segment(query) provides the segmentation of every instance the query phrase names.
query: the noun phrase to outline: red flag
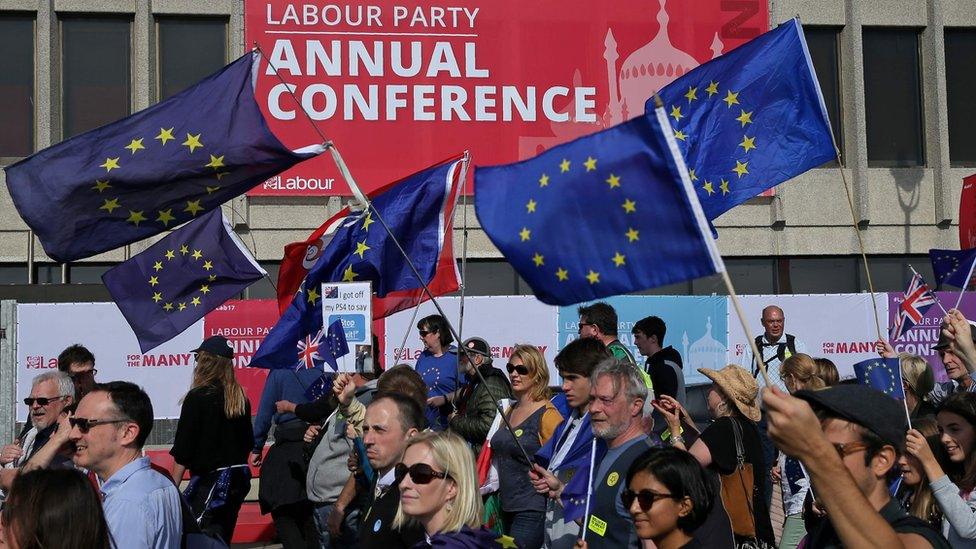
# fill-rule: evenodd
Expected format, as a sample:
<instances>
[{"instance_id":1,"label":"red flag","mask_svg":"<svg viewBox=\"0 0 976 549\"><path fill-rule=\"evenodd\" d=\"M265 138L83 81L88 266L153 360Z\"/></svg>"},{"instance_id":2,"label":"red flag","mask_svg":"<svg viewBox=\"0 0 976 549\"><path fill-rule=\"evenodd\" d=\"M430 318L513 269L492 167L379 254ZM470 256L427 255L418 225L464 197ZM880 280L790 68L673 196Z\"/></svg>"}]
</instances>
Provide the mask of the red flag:
<instances>
[{"instance_id":1,"label":"red flag","mask_svg":"<svg viewBox=\"0 0 976 549\"><path fill-rule=\"evenodd\" d=\"M960 200L959 224L960 250L967 249L976 247L976 174L963 178L963 185Z\"/></svg>"},{"instance_id":2,"label":"red flag","mask_svg":"<svg viewBox=\"0 0 976 549\"><path fill-rule=\"evenodd\" d=\"M279 311L282 315L290 304L310 268L314 265L328 245L334 232L351 212L347 206L325 222L304 241L288 244L285 248L277 285ZM435 274L428 286L434 297L459 290L459 277L453 251L453 227L454 209L460 186L460 165L453 172L454 181L443 214L443 240ZM414 306L430 298L422 288L387 293L386 297L373 299L373 316L374 320ZM393 182L368 194L371 199L398 182ZM460 160L460 156L454 159L448 159L441 163Z\"/></svg>"}]
</instances>

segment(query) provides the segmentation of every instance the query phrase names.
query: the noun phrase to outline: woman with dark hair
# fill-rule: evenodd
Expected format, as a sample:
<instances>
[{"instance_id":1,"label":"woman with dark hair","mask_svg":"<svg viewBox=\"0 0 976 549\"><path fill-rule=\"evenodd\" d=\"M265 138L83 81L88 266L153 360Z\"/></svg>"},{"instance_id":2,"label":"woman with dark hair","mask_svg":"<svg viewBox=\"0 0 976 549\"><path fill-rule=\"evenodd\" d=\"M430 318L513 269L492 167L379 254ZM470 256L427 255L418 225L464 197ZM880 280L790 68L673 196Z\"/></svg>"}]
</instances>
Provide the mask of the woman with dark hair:
<instances>
[{"instance_id":1,"label":"woman with dark hair","mask_svg":"<svg viewBox=\"0 0 976 549\"><path fill-rule=\"evenodd\" d=\"M453 340L447 321L441 315L430 315L420 320L417 324L421 341L425 349L416 362L416 370L422 377L428 388L428 396L426 416L430 428L439 431L446 429L448 425L448 417L451 411L448 401L449 396L458 388L458 371L457 350L451 344Z\"/></svg>"},{"instance_id":2,"label":"woman with dark hair","mask_svg":"<svg viewBox=\"0 0 976 549\"><path fill-rule=\"evenodd\" d=\"M898 461L901 473L901 481L896 497L902 505L910 514L927 522L936 530L941 530L942 515L920 461L914 456L906 452L900 455ZM915 429L925 436L928 445L940 463L945 463L944 451L942 449L938 424L934 417L924 417L913 420L912 424Z\"/></svg>"},{"instance_id":3,"label":"woman with dark hair","mask_svg":"<svg viewBox=\"0 0 976 549\"><path fill-rule=\"evenodd\" d=\"M22 474L15 479L5 502L0 518L4 545L17 549L111 549L109 530L103 513L100 499L89 480L75 469L39 469Z\"/></svg>"},{"instance_id":4,"label":"woman with dark hair","mask_svg":"<svg viewBox=\"0 0 976 549\"><path fill-rule=\"evenodd\" d=\"M942 514L942 533L953 547L976 547L976 471L976 394L965 392L951 394L940 406L936 417L941 435L941 441L948 458L948 475L936 458L923 434L916 429L909 430L906 440L906 451L920 462Z\"/></svg>"},{"instance_id":5,"label":"woman with dark hair","mask_svg":"<svg viewBox=\"0 0 976 549\"><path fill-rule=\"evenodd\" d=\"M214 336L204 341L195 352L196 360L191 387L184 397L174 443L169 453L174 457L173 479L178 487L187 468L192 476L184 492L196 520L205 533L218 535L229 544L231 540L241 506L250 488L250 470L247 465L247 457L253 442L250 406L244 390L235 377L233 369L233 349L228 341L220 336Z\"/></svg>"}]
</instances>

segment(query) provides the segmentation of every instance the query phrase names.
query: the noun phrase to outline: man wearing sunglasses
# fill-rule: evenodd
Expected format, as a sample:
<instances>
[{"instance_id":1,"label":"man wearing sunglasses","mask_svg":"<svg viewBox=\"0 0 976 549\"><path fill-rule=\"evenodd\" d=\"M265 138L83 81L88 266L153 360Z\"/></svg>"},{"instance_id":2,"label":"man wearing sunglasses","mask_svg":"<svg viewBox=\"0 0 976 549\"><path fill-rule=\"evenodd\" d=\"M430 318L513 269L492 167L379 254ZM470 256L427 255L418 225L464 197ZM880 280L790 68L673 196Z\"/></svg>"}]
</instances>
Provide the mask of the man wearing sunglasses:
<instances>
[{"instance_id":1,"label":"man wearing sunglasses","mask_svg":"<svg viewBox=\"0 0 976 549\"><path fill-rule=\"evenodd\" d=\"M603 301L587 306L578 307L579 321L578 335L582 338L588 337L597 339L603 343L617 359L636 365L636 361L631 351L618 340L618 317L614 308Z\"/></svg>"},{"instance_id":2,"label":"man wearing sunglasses","mask_svg":"<svg viewBox=\"0 0 976 549\"><path fill-rule=\"evenodd\" d=\"M484 442L496 415L496 399L508 399L513 398L510 382L500 369L493 367L490 347L483 338L471 337L462 344L468 353L458 352L459 366L465 374L467 383L463 386L457 399L459 409L448 417L450 429L461 436L476 448L480 448ZM477 375L476 370L480 371L485 381L481 384L481 380Z\"/></svg>"},{"instance_id":3,"label":"man wearing sunglasses","mask_svg":"<svg viewBox=\"0 0 976 549\"><path fill-rule=\"evenodd\" d=\"M48 442L56 428L60 414L68 406L73 403L74 386L70 377L65 373L58 371L49 371L38 375L33 380L30 396L23 400L30 410L30 420L16 441L0 449L0 464L9 469L20 467Z\"/></svg>"},{"instance_id":4,"label":"man wearing sunglasses","mask_svg":"<svg viewBox=\"0 0 976 549\"><path fill-rule=\"evenodd\" d=\"M827 512L827 518L807 534L805 547L875 547L906 548L949 547L948 543L922 519L912 517L890 496L887 480L897 466L898 455L905 442L906 427L904 406L889 396L863 385L839 385L815 391L801 390L791 396L777 389L765 389L763 398L769 417L769 435L780 450L799 459L805 467L812 481L812 492Z\"/></svg>"},{"instance_id":5,"label":"man wearing sunglasses","mask_svg":"<svg viewBox=\"0 0 976 549\"><path fill-rule=\"evenodd\" d=\"M95 376L98 372L95 368L95 357L87 348L79 344L75 344L65 348L58 356L58 369L70 376L74 384L76 401L80 401L95 385Z\"/></svg>"}]
</instances>

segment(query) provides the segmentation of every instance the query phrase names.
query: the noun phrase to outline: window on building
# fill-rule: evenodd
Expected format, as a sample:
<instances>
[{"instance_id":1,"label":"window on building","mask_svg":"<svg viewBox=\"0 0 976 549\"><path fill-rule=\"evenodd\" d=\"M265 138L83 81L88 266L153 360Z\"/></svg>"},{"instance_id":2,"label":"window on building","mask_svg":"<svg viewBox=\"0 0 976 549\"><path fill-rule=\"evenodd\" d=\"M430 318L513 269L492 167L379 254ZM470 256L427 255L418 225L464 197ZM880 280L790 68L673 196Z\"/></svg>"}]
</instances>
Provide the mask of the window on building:
<instances>
[{"instance_id":1,"label":"window on building","mask_svg":"<svg viewBox=\"0 0 976 549\"><path fill-rule=\"evenodd\" d=\"M131 111L131 20L122 18L96 18L71 16L61 18L62 104L62 138L66 139L92 129L126 117Z\"/></svg>"},{"instance_id":2,"label":"window on building","mask_svg":"<svg viewBox=\"0 0 976 549\"><path fill-rule=\"evenodd\" d=\"M35 35L33 15L3 14L0 18L0 96L0 125L3 129L0 133L0 157L21 157L30 155L34 150L34 63Z\"/></svg>"},{"instance_id":3,"label":"window on building","mask_svg":"<svg viewBox=\"0 0 976 549\"><path fill-rule=\"evenodd\" d=\"M904 167L921 166L925 164L919 42L919 30L912 28L865 28L863 32L863 51L868 162L870 167Z\"/></svg>"},{"instance_id":4,"label":"window on building","mask_svg":"<svg viewBox=\"0 0 976 549\"><path fill-rule=\"evenodd\" d=\"M271 262L261 260L260 265L269 275L257 281L243 291L243 296L234 296L234 299L241 297L245 299L277 299L276 289L270 281L277 281L280 267L280 262L275 261Z\"/></svg>"},{"instance_id":5,"label":"window on building","mask_svg":"<svg viewBox=\"0 0 976 549\"><path fill-rule=\"evenodd\" d=\"M846 256L836 257L816 257L790 258L788 271L793 294L839 293L856 293L858 290L857 273L859 257Z\"/></svg>"},{"instance_id":6,"label":"window on building","mask_svg":"<svg viewBox=\"0 0 976 549\"><path fill-rule=\"evenodd\" d=\"M768 258L743 258L728 258L724 260L727 273L737 294L777 294L776 279L776 263L774 259ZM691 280L692 294L699 295L727 295L728 291L720 274L712 276Z\"/></svg>"},{"instance_id":7,"label":"window on building","mask_svg":"<svg viewBox=\"0 0 976 549\"><path fill-rule=\"evenodd\" d=\"M976 135L973 130L976 126L976 104L973 100L973 93L976 88L976 28L954 28L945 30L945 52L950 163L954 166L968 167L976 166Z\"/></svg>"},{"instance_id":8,"label":"window on building","mask_svg":"<svg viewBox=\"0 0 976 549\"><path fill-rule=\"evenodd\" d=\"M176 94L223 67L226 63L227 40L226 36L227 18L178 18L162 17L157 19L158 71L158 80L157 97L162 101Z\"/></svg>"},{"instance_id":9,"label":"window on building","mask_svg":"<svg viewBox=\"0 0 976 549\"><path fill-rule=\"evenodd\" d=\"M69 266L69 279L71 284L102 284L101 276L115 265L101 264L77 263Z\"/></svg>"},{"instance_id":10,"label":"window on building","mask_svg":"<svg viewBox=\"0 0 976 549\"><path fill-rule=\"evenodd\" d=\"M830 122L838 146L843 156L843 138L841 112L841 70L839 52L839 42L841 29L837 27L804 27L804 33L825 104ZM836 159L824 164L828 166L837 166Z\"/></svg>"}]
</instances>

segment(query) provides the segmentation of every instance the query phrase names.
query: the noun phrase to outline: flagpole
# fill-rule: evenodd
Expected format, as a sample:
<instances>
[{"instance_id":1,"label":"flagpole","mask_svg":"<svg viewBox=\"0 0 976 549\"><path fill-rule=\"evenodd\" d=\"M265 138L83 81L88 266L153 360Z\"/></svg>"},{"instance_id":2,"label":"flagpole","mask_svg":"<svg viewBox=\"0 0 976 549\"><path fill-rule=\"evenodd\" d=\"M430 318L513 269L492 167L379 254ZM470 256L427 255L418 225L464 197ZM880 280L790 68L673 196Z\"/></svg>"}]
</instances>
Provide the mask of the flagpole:
<instances>
[{"instance_id":1,"label":"flagpole","mask_svg":"<svg viewBox=\"0 0 976 549\"><path fill-rule=\"evenodd\" d=\"M394 360L395 363L394 366L403 360L403 355L405 344L410 332L413 328L421 303L419 300L414 309L411 319L406 328L401 345L399 348L399 355L395 355Z\"/></svg>"},{"instance_id":2,"label":"flagpole","mask_svg":"<svg viewBox=\"0 0 976 549\"><path fill-rule=\"evenodd\" d=\"M465 301L466 273L466 263L468 232L467 219L467 198L464 194L464 188L466 184L468 165L470 161L470 155L469 151L465 151L459 179L460 183L460 198L463 199L463 215L462 228L463 232L462 247L462 263L460 289L461 293L460 297L458 327L458 348L464 344L461 338L463 334L464 311ZM461 391L453 391L450 399L453 410L457 410L456 400ZM460 385L462 376L459 359L455 364L456 371L455 373ZM457 209L452 209L452 219L453 213Z\"/></svg>"},{"instance_id":3,"label":"flagpole","mask_svg":"<svg viewBox=\"0 0 976 549\"><path fill-rule=\"evenodd\" d=\"M590 512L590 502L593 489L592 487L595 464L595 460L597 440L595 436L591 441L590 466L588 473L587 489L582 528L582 540L586 541L587 523Z\"/></svg>"},{"instance_id":4,"label":"flagpole","mask_svg":"<svg viewBox=\"0 0 976 549\"><path fill-rule=\"evenodd\" d=\"M931 293L936 303L945 315L948 315L948 311L944 307L935 292L931 292ZM914 268L910 263L908 265L913 274L921 278L924 282L924 277L921 276Z\"/></svg>"},{"instance_id":5,"label":"flagpole","mask_svg":"<svg viewBox=\"0 0 976 549\"><path fill-rule=\"evenodd\" d=\"M739 319L758 365L766 386L772 388L774 385L769 377L766 366L761 353L753 337L740 302L726 271L723 269L721 273L722 278Z\"/></svg>"},{"instance_id":6,"label":"flagpole","mask_svg":"<svg viewBox=\"0 0 976 549\"><path fill-rule=\"evenodd\" d=\"M974 267L976 267L976 257L972 261L968 274L963 284L956 303L953 309L958 309L967 287L969 284L974 271Z\"/></svg>"}]
</instances>

